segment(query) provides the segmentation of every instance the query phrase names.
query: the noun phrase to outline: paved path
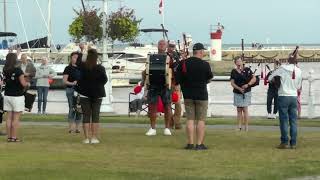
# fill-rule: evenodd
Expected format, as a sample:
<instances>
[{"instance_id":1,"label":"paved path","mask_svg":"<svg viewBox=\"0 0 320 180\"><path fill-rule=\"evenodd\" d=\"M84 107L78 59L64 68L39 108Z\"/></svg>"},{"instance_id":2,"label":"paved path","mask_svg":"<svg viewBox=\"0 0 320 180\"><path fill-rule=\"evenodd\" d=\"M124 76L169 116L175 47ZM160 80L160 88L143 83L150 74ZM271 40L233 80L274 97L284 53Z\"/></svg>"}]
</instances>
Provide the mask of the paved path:
<instances>
[{"instance_id":1,"label":"paved path","mask_svg":"<svg viewBox=\"0 0 320 180\"><path fill-rule=\"evenodd\" d=\"M106 128L143 128L147 129L151 126L148 124L139 124L119 123L101 123L101 127ZM22 122L22 125L29 126L68 126L68 122ZM250 126L250 130L259 131L279 131L279 127L277 126ZM208 125L206 126L208 129L225 130L232 130L236 127L233 125ZM320 127L299 127L299 130L303 132L320 132ZM164 124L163 126L162 124L157 126L159 128L164 128Z\"/></svg>"}]
</instances>

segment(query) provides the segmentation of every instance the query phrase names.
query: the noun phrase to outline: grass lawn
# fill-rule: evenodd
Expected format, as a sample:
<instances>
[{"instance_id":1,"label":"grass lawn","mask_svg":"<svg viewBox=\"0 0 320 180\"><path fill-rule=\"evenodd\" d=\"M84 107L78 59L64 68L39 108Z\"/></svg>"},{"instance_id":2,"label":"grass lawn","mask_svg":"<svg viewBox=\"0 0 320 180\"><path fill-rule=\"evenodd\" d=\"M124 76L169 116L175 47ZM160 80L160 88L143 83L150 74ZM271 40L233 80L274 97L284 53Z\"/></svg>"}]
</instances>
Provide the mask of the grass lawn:
<instances>
[{"instance_id":1,"label":"grass lawn","mask_svg":"<svg viewBox=\"0 0 320 180\"><path fill-rule=\"evenodd\" d=\"M0 180L50 180L54 179L65 180L122 180L126 179L135 180L151 179L178 180L231 179L262 179L269 180L316 175L320 175L320 132L299 133L299 145L297 150L278 150L273 147L279 143L279 132L262 132L252 131L247 133L224 130L208 130L206 141L210 149L202 152L182 150L185 140L185 133L181 130L171 137L165 137L161 135L154 137L148 137L144 136L145 129L123 128L101 129L102 144L96 145L81 145L82 135L67 134L65 127L46 126L42 127L36 126L23 126L20 131L24 142L20 143L6 143L5 138L1 136L0 149Z\"/></svg>"},{"instance_id":2,"label":"grass lawn","mask_svg":"<svg viewBox=\"0 0 320 180\"><path fill-rule=\"evenodd\" d=\"M124 116L105 116L101 117L101 122L104 123L126 123L143 124L147 124L149 123L149 119L145 116L140 116L139 118L135 118L134 115L132 117ZM36 122L67 122L66 117L66 115L51 115L41 116L29 114L24 114L22 117L22 121L27 122L31 122L29 121ZM217 117L213 118L208 118L207 123L207 124L214 125L232 125L236 123L236 119L234 118L228 118ZM276 120L270 120L263 118L254 118L250 121L250 125L272 126L278 126L280 121ZM301 119L303 120L299 120L299 126L306 127L320 127L320 120L318 119L308 120L310 119ZM159 117L158 123L163 124L163 117ZM186 121L184 120L186 119L182 118L182 122Z\"/></svg>"}]
</instances>

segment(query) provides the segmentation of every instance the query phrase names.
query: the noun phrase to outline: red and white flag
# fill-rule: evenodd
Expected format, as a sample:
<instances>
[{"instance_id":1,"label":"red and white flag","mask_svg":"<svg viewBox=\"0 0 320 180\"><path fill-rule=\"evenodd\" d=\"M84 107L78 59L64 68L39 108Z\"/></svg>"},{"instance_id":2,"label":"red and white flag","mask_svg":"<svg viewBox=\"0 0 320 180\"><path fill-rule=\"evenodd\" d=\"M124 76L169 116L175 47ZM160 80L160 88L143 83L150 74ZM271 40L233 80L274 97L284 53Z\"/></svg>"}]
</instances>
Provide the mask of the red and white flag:
<instances>
[{"instance_id":1,"label":"red and white flag","mask_svg":"<svg viewBox=\"0 0 320 180\"><path fill-rule=\"evenodd\" d=\"M164 0L160 0L159 7L159 14L162 14L164 9Z\"/></svg>"}]
</instances>

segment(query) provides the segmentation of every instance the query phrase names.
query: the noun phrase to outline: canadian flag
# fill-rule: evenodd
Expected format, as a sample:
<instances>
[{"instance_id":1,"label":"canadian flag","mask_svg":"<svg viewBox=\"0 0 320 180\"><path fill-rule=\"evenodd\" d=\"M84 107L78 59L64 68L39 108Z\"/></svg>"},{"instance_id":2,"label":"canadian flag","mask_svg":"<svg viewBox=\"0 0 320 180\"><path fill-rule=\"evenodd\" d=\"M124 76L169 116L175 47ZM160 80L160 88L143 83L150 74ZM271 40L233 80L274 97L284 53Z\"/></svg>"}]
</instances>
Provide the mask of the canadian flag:
<instances>
[{"instance_id":1,"label":"canadian flag","mask_svg":"<svg viewBox=\"0 0 320 180\"><path fill-rule=\"evenodd\" d=\"M159 7L159 14L163 14L162 13L164 9L164 0L160 0Z\"/></svg>"}]
</instances>

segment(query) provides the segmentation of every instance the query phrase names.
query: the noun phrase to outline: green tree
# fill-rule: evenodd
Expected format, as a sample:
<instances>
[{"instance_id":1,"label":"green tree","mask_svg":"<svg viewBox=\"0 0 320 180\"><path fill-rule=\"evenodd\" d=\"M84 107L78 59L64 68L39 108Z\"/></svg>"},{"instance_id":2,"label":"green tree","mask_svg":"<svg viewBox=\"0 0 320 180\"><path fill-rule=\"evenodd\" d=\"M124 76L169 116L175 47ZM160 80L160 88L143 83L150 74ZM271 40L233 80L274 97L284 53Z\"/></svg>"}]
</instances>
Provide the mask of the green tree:
<instances>
[{"instance_id":1,"label":"green tree","mask_svg":"<svg viewBox=\"0 0 320 180\"><path fill-rule=\"evenodd\" d=\"M103 33L101 25L102 25L102 14L98 15L98 9L92 8L87 8L87 10L86 11L82 10L76 11L78 10L74 10L77 15L76 17L69 27L69 33L73 38L76 41L81 41L79 40L84 39L87 41L92 41L94 42L101 39Z\"/></svg>"},{"instance_id":2,"label":"green tree","mask_svg":"<svg viewBox=\"0 0 320 180\"><path fill-rule=\"evenodd\" d=\"M130 42L135 40L135 39L139 34L139 25L142 20L143 19L137 19L137 18L133 9L122 7L117 11L110 14L107 21L107 33L109 38L111 39L112 43L117 40L123 42Z\"/></svg>"}]
</instances>

